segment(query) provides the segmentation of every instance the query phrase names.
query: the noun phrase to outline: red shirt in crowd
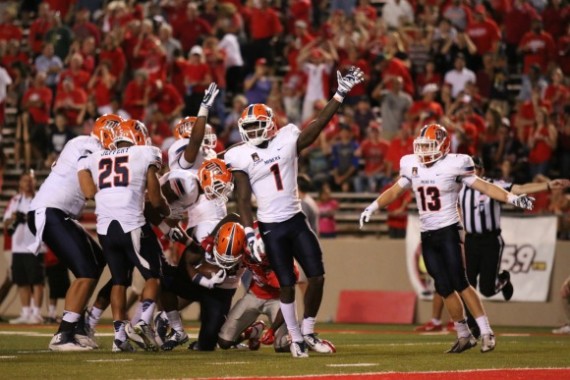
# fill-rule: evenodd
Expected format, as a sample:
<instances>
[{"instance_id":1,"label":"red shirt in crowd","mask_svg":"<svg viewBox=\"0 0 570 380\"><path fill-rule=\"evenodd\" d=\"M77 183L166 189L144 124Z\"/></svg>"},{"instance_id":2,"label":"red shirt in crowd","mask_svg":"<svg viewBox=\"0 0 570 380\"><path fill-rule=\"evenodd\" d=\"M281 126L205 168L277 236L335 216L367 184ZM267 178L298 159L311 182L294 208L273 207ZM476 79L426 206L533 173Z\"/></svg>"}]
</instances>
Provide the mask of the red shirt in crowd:
<instances>
[{"instance_id":1,"label":"red shirt in crowd","mask_svg":"<svg viewBox=\"0 0 570 380\"><path fill-rule=\"evenodd\" d=\"M253 40L260 39L270 38L279 34L284 30L279 19L277 12L271 8L262 9L258 8L253 8L250 10L249 21L250 34Z\"/></svg>"},{"instance_id":2,"label":"red shirt in crowd","mask_svg":"<svg viewBox=\"0 0 570 380\"><path fill-rule=\"evenodd\" d=\"M185 15L173 19L171 24L173 29L173 37L179 40L185 53L188 52L198 41L202 37L212 33L212 27L207 21L200 17L195 18L194 20L189 20Z\"/></svg>"},{"instance_id":3,"label":"red shirt in crowd","mask_svg":"<svg viewBox=\"0 0 570 380\"><path fill-rule=\"evenodd\" d=\"M208 65L204 63L193 64L193 63L188 62L184 67L184 84L188 83L192 85L192 91L198 93L204 92L206 90L206 86L202 83L210 73L210 69Z\"/></svg>"},{"instance_id":4,"label":"red shirt in crowd","mask_svg":"<svg viewBox=\"0 0 570 380\"><path fill-rule=\"evenodd\" d=\"M414 102L408 111L408 114L416 121L421 118L423 112L426 116L423 120L424 123L438 122L444 113L442 108L439 103L434 101L429 101L419 100Z\"/></svg>"},{"instance_id":5,"label":"red shirt in crowd","mask_svg":"<svg viewBox=\"0 0 570 380\"><path fill-rule=\"evenodd\" d=\"M77 118L80 111L76 107L86 104L88 97L86 92L81 88L76 87L71 90L67 91L63 88L58 90L55 98L54 109L63 111L67 118L69 124L73 126L77 124ZM73 107L70 106L72 103Z\"/></svg>"},{"instance_id":6,"label":"red shirt in crowd","mask_svg":"<svg viewBox=\"0 0 570 380\"><path fill-rule=\"evenodd\" d=\"M80 70L74 71L70 69L65 69L67 70L62 71L60 75L60 81L58 86L58 90L62 88L62 84L65 79L69 77L73 79L73 82L76 88L81 88L87 91L87 86L91 76L88 72L84 70Z\"/></svg>"},{"instance_id":7,"label":"red shirt in crowd","mask_svg":"<svg viewBox=\"0 0 570 380\"><path fill-rule=\"evenodd\" d=\"M126 67L126 59L125 55L120 47L117 47L112 50L102 50L99 55L99 62L107 61L110 65L110 71L117 79L121 76Z\"/></svg>"},{"instance_id":8,"label":"red shirt in crowd","mask_svg":"<svg viewBox=\"0 0 570 380\"><path fill-rule=\"evenodd\" d=\"M538 164L543 163L549 161L553 153L553 149L542 139L536 139L534 145L530 150L528 158L528 162L532 164ZM542 125L538 132L540 136L547 138L549 137L549 129L547 125ZM534 131L530 133L535 133Z\"/></svg>"},{"instance_id":9,"label":"red shirt in crowd","mask_svg":"<svg viewBox=\"0 0 570 380\"><path fill-rule=\"evenodd\" d=\"M563 72L566 76L570 75L570 35L564 35L558 39L556 53L558 63Z\"/></svg>"},{"instance_id":10,"label":"red shirt in crowd","mask_svg":"<svg viewBox=\"0 0 570 380\"><path fill-rule=\"evenodd\" d=\"M526 32L527 33L530 29L532 20L536 18L538 15L532 6L525 2L520 9L513 7L510 12L508 12L504 20L504 38L507 43L512 44L518 44Z\"/></svg>"},{"instance_id":11,"label":"red shirt in crowd","mask_svg":"<svg viewBox=\"0 0 570 380\"><path fill-rule=\"evenodd\" d=\"M287 31L292 34L296 26L294 26L295 22L299 20L305 22L308 26L311 25L310 19L311 11L311 0L293 0L290 5L289 8L290 15L287 21Z\"/></svg>"},{"instance_id":12,"label":"red shirt in crowd","mask_svg":"<svg viewBox=\"0 0 570 380\"><path fill-rule=\"evenodd\" d=\"M33 53L37 54L41 53L44 41L44 37L49 29L51 29L52 23L48 20L39 18L34 20L30 26L28 38L30 47Z\"/></svg>"},{"instance_id":13,"label":"red shirt in crowd","mask_svg":"<svg viewBox=\"0 0 570 380\"><path fill-rule=\"evenodd\" d=\"M151 93L150 97L157 105L158 110L164 115L168 116L178 107L183 104L183 100L177 90L172 84L168 83L164 83L161 91L157 90L155 86Z\"/></svg>"},{"instance_id":14,"label":"red shirt in crowd","mask_svg":"<svg viewBox=\"0 0 570 380\"><path fill-rule=\"evenodd\" d=\"M386 160L391 163L393 173L394 172L399 172L400 168L400 161L402 157L409 154L413 154L413 142L414 138L411 136L406 139L407 140L403 140L399 136L391 140L389 148L387 154Z\"/></svg>"},{"instance_id":15,"label":"red shirt in crowd","mask_svg":"<svg viewBox=\"0 0 570 380\"><path fill-rule=\"evenodd\" d=\"M388 76L398 76L402 77L403 81L403 90L409 94L413 96L414 94L414 84L409 70L403 62L397 58L393 58L388 61L387 65L382 73L383 77L384 78ZM390 89L390 83L386 83L386 88Z\"/></svg>"},{"instance_id":16,"label":"red shirt in crowd","mask_svg":"<svg viewBox=\"0 0 570 380\"><path fill-rule=\"evenodd\" d=\"M66 17L67 14L71 8L76 2L76 0L45 0L44 2L48 3L50 6L50 10L60 12L61 16L62 19Z\"/></svg>"},{"instance_id":17,"label":"red shirt in crowd","mask_svg":"<svg viewBox=\"0 0 570 380\"><path fill-rule=\"evenodd\" d=\"M554 85L556 84L549 84L546 89L544 95L544 100L550 102L554 111L559 113L563 113L563 109L565 105L569 104L570 100L570 89L566 86L562 84Z\"/></svg>"},{"instance_id":18,"label":"red shirt in crowd","mask_svg":"<svg viewBox=\"0 0 570 380\"><path fill-rule=\"evenodd\" d=\"M97 107L108 106L111 102L113 95L112 87L108 87L105 82L105 81L99 78L92 89L92 94L94 97Z\"/></svg>"},{"instance_id":19,"label":"red shirt in crowd","mask_svg":"<svg viewBox=\"0 0 570 380\"><path fill-rule=\"evenodd\" d=\"M23 96L22 103L23 107L28 110L34 123L47 125L49 123L50 113L50 109L53 95L51 89L46 86L41 87L30 87ZM32 105L32 102L39 102L39 103Z\"/></svg>"},{"instance_id":20,"label":"red shirt in crowd","mask_svg":"<svg viewBox=\"0 0 570 380\"><path fill-rule=\"evenodd\" d=\"M361 152L361 156L364 160L364 172L369 175L384 171L386 163L386 158L390 144L387 140L372 141L366 138L362 143L360 147Z\"/></svg>"},{"instance_id":21,"label":"red shirt in crowd","mask_svg":"<svg viewBox=\"0 0 570 380\"><path fill-rule=\"evenodd\" d=\"M566 5L564 8L560 8L556 9L551 6L547 6L542 13L542 18L544 29L548 33L555 38L565 34L566 25L570 20L570 6Z\"/></svg>"},{"instance_id":22,"label":"red shirt in crowd","mask_svg":"<svg viewBox=\"0 0 570 380\"><path fill-rule=\"evenodd\" d=\"M477 48L477 54L483 55L483 54L494 51L493 49L497 46L501 38L500 31L496 23L491 18L487 18L479 22L473 21L467 28L466 32L469 36Z\"/></svg>"},{"instance_id":23,"label":"red shirt in crowd","mask_svg":"<svg viewBox=\"0 0 570 380\"><path fill-rule=\"evenodd\" d=\"M135 80L131 80L127 85L124 92L123 105L126 112L130 114L132 119L144 120L144 115L145 107L143 103L147 89L149 85L148 82L144 82L140 86Z\"/></svg>"},{"instance_id":24,"label":"red shirt in crowd","mask_svg":"<svg viewBox=\"0 0 570 380\"><path fill-rule=\"evenodd\" d=\"M73 25L73 29L74 37L75 38L81 41L89 37L94 37L96 46L98 46L100 42L101 38L101 32L97 26L93 23L89 22L85 22L85 23Z\"/></svg>"},{"instance_id":25,"label":"red shirt in crowd","mask_svg":"<svg viewBox=\"0 0 570 380\"><path fill-rule=\"evenodd\" d=\"M544 73L546 70L548 62L555 58L556 50L554 41L551 35L544 31L539 34L530 31L525 34L521 40L519 46L525 52L524 61L524 72L528 73L532 64L538 64Z\"/></svg>"},{"instance_id":26,"label":"red shirt in crowd","mask_svg":"<svg viewBox=\"0 0 570 380\"><path fill-rule=\"evenodd\" d=\"M11 24L0 24L0 41L4 41L15 40L21 41L22 37L22 32L21 28L15 25Z\"/></svg>"}]
</instances>

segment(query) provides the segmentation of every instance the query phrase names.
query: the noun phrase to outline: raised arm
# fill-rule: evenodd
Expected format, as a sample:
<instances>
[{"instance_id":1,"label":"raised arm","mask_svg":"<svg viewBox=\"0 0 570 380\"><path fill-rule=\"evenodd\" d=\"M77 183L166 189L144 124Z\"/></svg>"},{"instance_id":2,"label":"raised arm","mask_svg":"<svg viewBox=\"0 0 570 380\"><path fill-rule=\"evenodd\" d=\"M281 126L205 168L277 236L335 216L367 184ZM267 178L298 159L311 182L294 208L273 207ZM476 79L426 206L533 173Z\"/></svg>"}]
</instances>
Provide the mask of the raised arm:
<instances>
[{"instance_id":1,"label":"raised arm","mask_svg":"<svg viewBox=\"0 0 570 380\"><path fill-rule=\"evenodd\" d=\"M195 124L192 128L192 134L189 142L184 151L183 156L185 161L185 167L191 167L195 161L203 141L205 133L205 128L209 112L219 91L215 83L211 83L205 92L200 107Z\"/></svg>"},{"instance_id":2,"label":"raised arm","mask_svg":"<svg viewBox=\"0 0 570 380\"><path fill-rule=\"evenodd\" d=\"M355 85L363 81L364 77L362 70L352 65L344 77L337 70L337 76L338 86L337 91L331 100L327 104L324 109L320 112L318 117L309 124L301 133L297 141L297 153L300 153L304 149L312 144L317 138L321 132L326 126L337 111L345 97Z\"/></svg>"}]
</instances>

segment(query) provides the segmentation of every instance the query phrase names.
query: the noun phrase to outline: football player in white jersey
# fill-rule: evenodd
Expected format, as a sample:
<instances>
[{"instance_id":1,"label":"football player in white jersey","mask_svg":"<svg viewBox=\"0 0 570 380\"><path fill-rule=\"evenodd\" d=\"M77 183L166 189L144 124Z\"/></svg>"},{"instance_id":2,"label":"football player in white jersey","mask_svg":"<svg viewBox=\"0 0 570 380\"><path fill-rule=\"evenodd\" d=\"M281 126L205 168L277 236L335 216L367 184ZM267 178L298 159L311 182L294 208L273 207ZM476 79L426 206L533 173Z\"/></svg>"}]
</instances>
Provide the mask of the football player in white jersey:
<instances>
[{"instance_id":1,"label":"football player in white jersey","mask_svg":"<svg viewBox=\"0 0 570 380\"><path fill-rule=\"evenodd\" d=\"M163 164L160 149L148 145L149 138L146 126L139 121L131 119L120 123L113 133L113 139L110 150L96 152L80 164L77 173L82 191L87 199L95 198L97 219L97 232L112 276L113 286L111 294L111 303L115 332L113 351L132 351L125 332L126 318L126 287L130 286L130 271L134 264L145 279L145 286L141 295L142 311L141 318L133 327L135 332L144 340L145 348L152 351L158 349L150 324L152 318L159 289L160 261L162 249L151 227L144 217L145 191L151 205L161 215L166 216L170 215L170 209L162 195L157 174Z\"/></svg>"},{"instance_id":2,"label":"football player in white jersey","mask_svg":"<svg viewBox=\"0 0 570 380\"><path fill-rule=\"evenodd\" d=\"M186 117L177 123L174 130L175 141L168 151L169 166L171 170L177 169L190 171L196 174L204 161L216 157L215 147L217 142L217 138L213 129L206 121L210 109L219 91L215 83L211 83L206 91L197 117ZM192 229L192 236L199 242L204 239L227 213L225 202L218 202L208 199L202 194L198 201L188 208L188 220L187 229Z\"/></svg>"},{"instance_id":3,"label":"football player in white jersey","mask_svg":"<svg viewBox=\"0 0 570 380\"><path fill-rule=\"evenodd\" d=\"M344 98L352 88L363 80L363 72L358 68L352 66L344 77L337 71L338 87L337 92L317 117L302 132L296 125L288 124L278 131L272 109L263 104L251 104L244 110L237 124L244 143L236 145L226 152L224 158L234 173L238 210L247 233L250 250L261 262L260 253L263 245L281 286L280 306L292 339L291 352L293 357L308 357L307 344L311 350L327 353L333 352L314 334L314 326L322 298L324 281L324 267L322 261L322 252L316 237L307 224L305 216L302 212L297 192L298 158L301 151L311 145L340 107ZM308 277L308 286L305 296L304 317L301 328L296 318L294 259L298 262ZM262 238L257 238L253 227L253 214L251 206L252 192L258 201L257 217Z\"/></svg>"},{"instance_id":4,"label":"football player in white jersey","mask_svg":"<svg viewBox=\"0 0 570 380\"><path fill-rule=\"evenodd\" d=\"M107 114L97 118L90 136L80 136L68 141L58 159L52 166L51 171L31 203L28 215L28 224L36 239L31 251L37 251L41 245L42 240L46 243L58 258L62 262L70 269L76 278L67 291L63 318L58 330L49 344L49 349L53 351L79 351L93 349L97 345L86 336L85 332L78 330L78 322L87 302L93 291L105 265L100 246L83 228L76 220L81 214L86 202L85 198L80 188L76 172L78 165L93 153L108 147L111 140L112 131L122 120L118 115Z\"/></svg>"},{"instance_id":5,"label":"football player in white jersey","mask_svg":"<svg viewBox=\"0 0 570 380\"><path fill-rule=\"evenodd\" d=\"M400 163L400 178L394 185L384 192L364 210L360 218L361 229L376 210L386 206L397 198L407 189L412 188L415 194L419 212L422 248L422 254L429 274L434 278L436 291L443 297L444 302L457 331L457 339L447 353L459 353L471 348L477 344L467 325L462 300L475 318L481 332L481 352L491 352L495 346L495 338L478 293L468 282L463 254L463 230L459 213L458 198L462 186L466 185L501 202L507 202L521 208L532 209L534 199L525 194L516 195L505 190L476 176L474 170L474 164L470 156L459 154L449 154L450 140L445 128L435 123L423 127L414 142L414 154L403 156Z\"/></svg>"}]
</instances>

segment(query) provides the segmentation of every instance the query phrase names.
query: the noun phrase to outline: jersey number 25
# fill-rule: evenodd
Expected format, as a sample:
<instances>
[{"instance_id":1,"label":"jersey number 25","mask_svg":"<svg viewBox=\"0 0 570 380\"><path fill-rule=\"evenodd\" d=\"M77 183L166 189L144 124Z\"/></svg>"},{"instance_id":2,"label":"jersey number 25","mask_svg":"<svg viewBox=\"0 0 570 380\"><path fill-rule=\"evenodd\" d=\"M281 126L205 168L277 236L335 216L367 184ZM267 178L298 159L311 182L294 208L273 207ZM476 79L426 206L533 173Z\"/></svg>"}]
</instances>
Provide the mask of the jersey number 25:
<instances>
[{"instance_id":1,"label":"jersey number 25","mask_svg":"<svg viewBox=\"0 0 570 380\"><path fill-rule=\"evenodd\" d=\"M104 158L99 163L99 179L98 181L99 189L107 188L112 186L117 187L124 187L128 186L129 182L128 156L118 156L113 158Z\"/></svg>"}]
</instances>

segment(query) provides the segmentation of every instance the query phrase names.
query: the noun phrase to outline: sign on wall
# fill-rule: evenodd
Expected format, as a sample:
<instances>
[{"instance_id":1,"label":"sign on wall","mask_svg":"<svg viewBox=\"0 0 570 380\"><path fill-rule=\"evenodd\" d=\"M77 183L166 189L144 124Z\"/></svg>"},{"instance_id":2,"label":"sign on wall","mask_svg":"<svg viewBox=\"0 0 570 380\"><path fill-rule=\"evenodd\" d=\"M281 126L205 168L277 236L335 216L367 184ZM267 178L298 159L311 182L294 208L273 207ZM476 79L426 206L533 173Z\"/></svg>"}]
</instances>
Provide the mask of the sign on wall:
<instances>
[{"instance_id":1,"label":"sign on wall","mask_svg":"<svg viewBox=\"0 0 570 380\"><path fill-rule=\"evenodd\" d=\"M501 221L502 235L505 245L501 262L501 270L508 270L511 275L511 281L514 287L513 301L543 302L547 300L555 249L557 220L555 216L541 216L539 217L502 217ZM427 273L421 254L419 219L418 215L408 215L406 242L407 269L411 283L420 299L432 299L434 291L433 280ZM488 299L500 301L504 298L499 294Z\"/></svg>"}]
</instances>

